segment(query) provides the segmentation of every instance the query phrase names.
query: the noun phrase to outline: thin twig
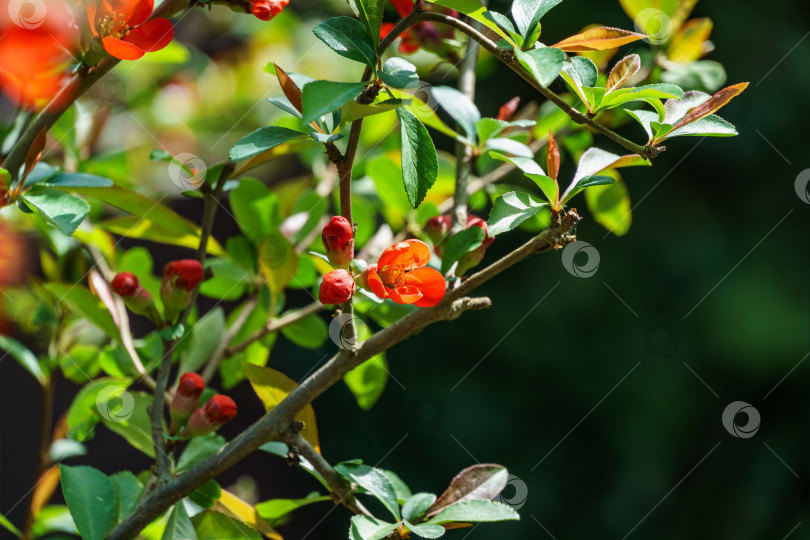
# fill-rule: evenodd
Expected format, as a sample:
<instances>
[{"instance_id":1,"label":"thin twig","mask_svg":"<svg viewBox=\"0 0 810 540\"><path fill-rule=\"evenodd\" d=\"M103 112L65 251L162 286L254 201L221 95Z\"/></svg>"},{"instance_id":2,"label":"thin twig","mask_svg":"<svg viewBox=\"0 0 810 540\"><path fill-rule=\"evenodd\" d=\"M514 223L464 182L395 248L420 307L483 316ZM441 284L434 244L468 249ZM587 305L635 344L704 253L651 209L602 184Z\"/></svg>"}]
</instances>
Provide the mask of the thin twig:
<instances>
[{"instance_id":1,"label":"thin twig","mask_svg":"<svg viewBox=\"0 0 810 540\"><path fill-rule=\"evenodd\" d=\"M176 340L163 340L164 351L157 377L153 403L151 410L151 430L157 468L157 477L158 485L165 482L171 477L169 456L166 449L163 426L164 422L164 396L168 382L172 359L177 342Z\"/></svg>"},{"instance_id":2,"label":"thin twig","mask_svg":"<svg viewBox=\"0 0 810 540\"><path fill-rule=\"evenodd\" d=\"M258 330L239 344L226 349L224 353L224 358L228 358L243 351L254 342L259 340L270 334L278 331L287 326L316 313L324 309L324 305L317 301L298 309L290 312L278 318L269 320L264 327Z\"/></svg>"},{"instance_id":3,"label":"thin twig","mask_svg":"<svg viewBox=\"0 0 810 540\"><path fill-rule=\"evenodd\" d=\"M207 384L215 374L225 356L226 351L230 342L240 330L243 324L245 323L257 304L257 297L254 295L245 302L239 314L225 333L217 348L207 362L201 376Z\"/></svg>"}]
</instances>

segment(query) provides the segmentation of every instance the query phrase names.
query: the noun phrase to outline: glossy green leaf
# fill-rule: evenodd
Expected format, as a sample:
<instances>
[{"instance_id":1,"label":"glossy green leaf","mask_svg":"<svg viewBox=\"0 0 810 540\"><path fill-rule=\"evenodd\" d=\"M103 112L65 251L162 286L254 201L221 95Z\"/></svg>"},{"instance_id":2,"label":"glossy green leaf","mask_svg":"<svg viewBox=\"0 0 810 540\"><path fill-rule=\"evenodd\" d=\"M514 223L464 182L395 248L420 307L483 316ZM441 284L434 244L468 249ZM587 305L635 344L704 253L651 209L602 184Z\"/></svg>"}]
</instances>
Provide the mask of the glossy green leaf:
<instances>
[{"instance_id":1,"label":"glossy green leaf","mask_svg":"<svg viewBox=\"0 0 810 540\"><path fill-rule=\"evenodd\" d=\"M212 511L205 511L193 517L192 522L196 531L197 540L261 540L262 536L253 529L248 527L239 521L231 518L221 513Z\"/></svg>"},{"instance_id":2,"label":"glossy green leaf","mask_svg":"<svg viewBox=\"0 0 810 540\"><path fill-rule=\"evenodd\" d=\"M591 176L586 176L573 182L562 196L561 201L564 204L585 188L591 186L606 185L613 184L614 180L612 177L604 175L593 175Z\"/></svg>"},{"instance_id":3,"label":"glossy green leaf","mask_svg":"<svg viewBox=\"0 0 810 540\"><path fill-rule=\"evenodd\" d=\"M684 96L681 88L675 85L663 83L652 84L634 88L620 88L606 95L601 99L597 108L599 110L607 109L616 107L632 101L656 99L678 99Z\"/></svg>"},{"instance_id":4,"label":"glossy green leaf","mask_svg":"<svg viewBox=\"0 0 810 540\"><path fill-rule=\"evenodd\" d=\"M10 521L4 516L5 515L0 514L0 525L13 534L19 538L23 536L21 531Z\"/></svg>"},{"instance_id":5,"label":"glossy green leaf","mask_svg":"<svg viewBox=\"0 0 810 540\"><path fill-rule=\"evenodd\" d=\"M282 328L282 334L298 346L309 349L316 349L321 347L328 337L328 328L325 322L317 315L310 315L299 320Z\"/></svg>"},{"instance_id":6,"label":"glossy green leaf","mask_svg":"<svg viewBox=\"0 0 810 540\"><path fill-rule=\"evenodd\" d=\"M402 508L402 519L412 522L422 517L433 504L437 498L435 494L422 492L412 495L405 503Z\"/></svg>"},{"instance_id":7,"label":"glossy green leaf","mask_svg":"<svg viewBox=\"0 0 810 540\"><path fill-rule=\"evenodd\" d=\"M90 292L90 290L80 285L70 285L58 283L47 283L43 286L60 302L67 304L71 310L79 314L102 330L113 339L119 339L120 335L111 315L101 300Z\"/></svg>"},{"instance_id":8,"label":"glossy green leaf","mask_svg":"<svg viewBox=\"0 0 810 540\"><path fill-rule=\"evenodd\" d=\"M161 540L197 540L197 535L193 524L185 509L185 504L181 501L174 505L163 533Z\"/></svg>"},{"instance_id":9,"label":"glossy green leaf","mask_svg":"<svg viewBox=\"0 0 810 540\"><path fill-rule=\"evenodd\" d=\"M517 29L523 36L525 41L535 29L541 18L551 9L560 3L563 0L514 0L511 8L511 12L516 24ZM528 45L524 42L524 46Z\"/></svg>"},{"instance_id":10,"label":"glossy green leaf","mask_svg":"<svg viewBox=\"0 0 810 540\"><path fill-rule=\"evenodd\" d=\"M224 258L212 258L205 261L204 267L212 272L212 277L202 282L199 291L204 296L225 300L236 300L242 297L245 292L246 288L252 281L252 275L244 268Z\"/></svg>"},{"instance_id":11,"label":"glossy green leaf","mask_svg":"<svg viewBox=\"0 0 810 540\"><path fill-rule=\"evenodd\" d=\"M511 163L525 174L530 175L541 175L545 176L546 174L540 165L533 159L518 157L512 157L493 152L489 154L496 159Z\"/></svg>"},{"instance_id":12,"label":"glossy green leaf","mask_svg":"<svg viewBox=\"0 0 810 540\"><path fill-rule=\"evenodd\" d=\"M354 515L351 520L351 524L349 534L349 540L381 540L397 528L398 524L393 524L384 522L373 517L362 515Z\"/></svg>"},{"instance_id":13,"label":"glossy green leaf","mask_svg":"<svg viewBox=\"0 0 810 540\"><path fill-rule=\"evenodd\" d=\"M148 410L153 401L153 395L140 392L127 392L120 394L120 407L117 403L117 399L110 399L106 402L102 401L97 397L96 405L101 415L101 420L107 428L121 436L135 448L150 457L154 457L154 448L151 433L151 420Z\"/></svg>"},{"instance_id":14,"label":"glossy green leaf","mask_svg":"<svg viewBox=\"0 0 810 540\"><path fill-rule=\"evenodd\" d=\"M663 135L657 135L655 140L664 141L673 137L682 136L705 136L726 137L738 135L736 128L730 123L718 116L714 115L710 115L699 120L685 125L679 128L674 129Z\"/></svg>"},{"instance_id":15,"label":"glossy green leaf","mask_svg":"<svg viewBox=\"0 0 810 540\"><path fill-rule=\"evenodd\" d=\"M533 49L525 52L515 49L516 56L521 65L530 73L541 86L546 87L552 83L558 76L564 64L566 56L564 52L559 49L551 47L543 47L545 48Z\"/></svg>"},{"instance_id":16,"label":"glossy green leaf","mask_svg":"<svg viewBox=\"0 0 810 540\"><path fill-rule=\"evenodd\" d=\"M354 83L323 81L313 81L303 86L303 123L309 123L318 120L322 116L337 110L347 102L360 94L365 89L365 83Z\"/></svg>"},{"instance_id":17,"label":"glossy green leaf","mask_svg":"<svg viewBox=\"0 0 810 540\"><path fill-rule=\"evenodd\" d=\"M549 204L526 193L512 191L504 194L495 201L487 223L489 234L495 236L514 229L524 221L538 213L543 208Z\"/></svg>"},{"instance_id":18,"label":"glossy green leaf","mask_svg":"<svg viewBox=\"0 0 810 540\"><path fill-rule=\"evenodd\" d=\"M509 520L519 520L520 518L517 512L507 505L497 502L485 500L466 500L449 506L442 511L430 520L430 523L439 524L457 522L468 522L472 523L506 521Z\"/></svg>"},{"instance_id":19,"label":"glossy green leaf","mask_svg":"<svg viewBox=\"0 0 810 540\"><path fill-rule=\"evenodd\" d=\"M320 495L316 492L312 492L305 497L297 499L273 499L256 504L255 509L261 517L271 523L286 516L297 509L318 502L332 501L331 497L327 495Z\"/></svg>"},{"instance_id":20,"label":"glossy green leaf","mask_svg":"<svg viewBox=\"0 0 810 540\"><path fill-rule=\"evenodd\" d=\"M474 226L452 235L443 248L442 255L441 273L447 273L453 264L466 254L480 246L484 239L486 234L482 227Z\"/></svg>"},{"instance_id":21,"label":"glossy green leaf","mask_svg":"<svg viewBox=\"0 0 810 540\"><path fill-rule=\"evenodd\" d=\"M557 182L553 179L544 175L540 175L526 174L526 176L536 183L551 204L552 203L556 202L559 192L559 188Z\"/></svg>"},{"instance_id":22,"label":"glossy green leaf","mask_svg":"<svg viewBox=\"0 0 810 540\"><path fill-rule=\"evenodd\" d=\"M66 416L67 432L68 437L80 441L89 440L93 435L94 426L101 420L101 412L112 418L125 417L131 412L134 406L134 401L127 390L132 380L123 378L100 378L92 381L83 387L73 399Z\"/></svg>"},{"instance_id":23,"label":"glossy green leaf","mask_svg":"<svg viewBox=\"0 0 810 540\"><path fill-rule=\"evenodd\" d=\"M295 139L303 138L307 135L298 131L278 126L266 126L258 129L237 141L229 150L229 156L232 161L237 162L252 157L270 149Z\"/></svg>"},{"instance_id":24,"label":"glossy green leaf","mask_svg":"<svg viewBox=\"0 0 810 540\"><path fill-rule=\"evenodd\" d=\"M97 469L86 466L71 467L64 465L60 465L62 491L72 517L81 536L85 540L102 540L113 523L116 513L115 496L112 484L107 476Z\"/></svg>"},{"instance_id":25,"label":"glossy green leaf","mask_svg":"<svg viewBox=\"0 0 810 540\"><path fill-rule=\"evenodd\" d=\"M143 487L133 473L129 471L121 471L110 476L109 478L114 490L116 502L116 516L115 523L118 523L128 516L133 512L142 493Z\"/></svg>"},{"instance_id":26,"label":"glossy green leaf","mask_svg":"<svg viewBox=\"0 0 810 540\"><path fill-rule=\"evenodd\" d=\"M397 496L394 488L390 481L383 472L378 469L365 465L352 462L345 462L335 465L336 472L348 480L352 481L378 499L395 518L399 519L400 515Z\"/></svg>"},{"instance_id":27,"label":"glossy green leaf","mask_svg":"<svg viewBox=\"0 0 810 540\"><path fill-rule=\"evenodd\" d=\"M406 193L412 207L417 208L421 203L429 190L435 182L438 174L438 160L434 144L426 128L411 112L404 108L398 108L397 113L401 125L402 151L401 161L403 178Z\"/></svg>"},{"instance_id":28,"label":"glossy green leaf","mask_svg":"<svg viewBox=\"0 0 810 540\"><path fill-rule=\"evenodd\" d=\"M466 95L454 88L447 86L436 86L431 89L431 95L435 100L455 121L463 130L471 141L477 141L476 124L481 118L480 113L475 105Z\"/></svg>"},{"instance_id":29,"label":"glossy green leaf","mask_svg":"<svg viewBox=\"0 0 810 540\"><path fill-rule=\"evenodd\" d=\"M215 434L210 434L203 437L196 437L191 439L178 460L174 472L178 473L195 465L211 455L215 454L220 449L225 445L226 441L222 436Z\"/></svg>"},{"instance_id":30,"label":"glossy green leaf","mask_svg":"<svg viewBox=\"0 0 810 540\"><path fill-rule=\"evenodd\" d=\"M45 189L37 188L20 196L21 200L38 215L67 235L72 235L90 211L90 206L85 200L72 194L54 189Z\"/></svg>"},{"instance_id":31,"label":"glossy green leaf","mask_svg":"<svg viewBox=\"0 0 810 540\"><path fill-rule=\"evenodd\" d=\"M225 330L225 316L222 307L217 307L207 313L191 327L188 345L181 351L179 374L198 371L207 361L211 357L222 341Z\"/></svg>"},{"instance_id":32,"label":"glossy green leaf","mask_svg":"<svg viewBox=\"0 0 810 540\"><path fill-rule=\"evenodd\" d=\"M356 367L345 375L343 380L354 396L359 407L363 410L368 410L372 408L384 391L388 378L388 367L384 353L380 353Z\"/></svg>"},{"instance_id":33,"label":"glossy green leaf","mask_svg":"<svg viewBox=\"0 0 810 540\"><path fill-rule=\"evenodd\" d=\"M510 155L530 159L534 158L534 152L524 143L504 137L496 137L488 140L484 146L484 151L494 151L506 155Z\"/></svg>"},{"instance_id":34,"label":"glossy green leaf","mask_svg":"<svg viewBox=\"0 0 810 540\"><path fill-rule=\"evenodd\" d=\"M344 57L374 67L376 63L376 47L365 25L360 20L346 16L332 17L314 27L313 33L335 52ZM375 12L367 14L372 17L377 28L377 40L379 40L379 29L382 13L381 2L373 0L366 0L367 7ZM305 97L304 110L306 118L306 99ZM364 0L357 0L357 4L362 4Z\"/></svg>"},{"instance_id":35,"label":"glossy green leaf","mask_svg":"<svg viewBox=\"0 0 810 540\"><path fill-rule=\"evenodd\" d=\"M396 57L392 57L385 62L381 70L377 72L379 77L387 86L400 89L406 88L419 82L419 78L416 72L416 67L411 63L401 58Z\"/></svg>"},{"instance_id":36,"label":"glossy green leaf","mask_svg":"<svg viewBox=\"0 0 810 540\"><path fill-rule=\"evenodd\" d=\"M215 480L211 479L204 484L193 491L188 497L194 503L204 508L211 508L217 502L221 495L222 490L218 483Z\"/></svg>"},{"instance_id":37,"label":"glossy green leaf","mask_svg":"<svg viewBox=\"0 0 810 540\"><path fill-rule=\"evenodd\" d=\"M418 537L432 539L439 538L445 534L446 530L443 526L431 523L423 523L415 525L405 521L406 526Z\"/></svg>"},{"instance_id":38,"label":"glossy green leaf","mask_svg":"<svg viewBox=\"0 0 810 540\"><path fill-rule=\"evenodd\" d=\"M5 351L6 354L10 354L14 359L30 373L43 385L47 383L47 377L43 371L35 355L21 343L7 336L0 335L0 350Z\"/></svg>"},{"instance_id":39,"label":"glossy green leaf","mask_svg":"<svg viewBox=\"0 0 810 540\"><path fill-rule=\"evenodd\" d=\"M595 221L617 236L622 236L628 232L632 222L632 208L628 190L620 176L614 175L615 182L611 185L593 187L585 191L585 198L589 209L593 215Z\"/></svg>"},{"instance_id":40,"label":"glossy green leaf","mask_svg":"<svg viewBox=\"0 0 810 540\"><path fill-rule=\"evenodd\" d=\"M113 186L113 181L108 178L86 173L76 172L60 172L50 177L40 185L55 188L96 187L102 188Z\"/></svg>"},{"instance_id":41,"label":"glossy green leaf","mask_svg":"<svg viewBox=\"0 0 810 540\"><path fill-rule=\"evenodd\" d=\"M229 204L239 226L247 238L254 240L275 230L280 219L277 196L260 181L250 178L244 178L239 181L239 186L229 194Z\"/></svg>"}]
</instances>

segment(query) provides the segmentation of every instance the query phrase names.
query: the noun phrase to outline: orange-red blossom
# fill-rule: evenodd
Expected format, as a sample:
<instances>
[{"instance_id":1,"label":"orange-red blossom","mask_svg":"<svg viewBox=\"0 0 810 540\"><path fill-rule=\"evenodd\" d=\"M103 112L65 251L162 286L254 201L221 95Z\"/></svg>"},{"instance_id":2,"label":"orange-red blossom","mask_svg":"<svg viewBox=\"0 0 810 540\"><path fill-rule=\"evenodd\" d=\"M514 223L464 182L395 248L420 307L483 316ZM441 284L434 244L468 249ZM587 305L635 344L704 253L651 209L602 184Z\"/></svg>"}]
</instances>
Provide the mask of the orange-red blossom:
<instances>
[{"instance_id":1,"label":"orange-red blossom","mask_svg":"<svg viewBox=\"0 0 810 540\"><path fill-rule=\"evenodd\" d=\"M391 298L394 302L402 304L413 304L419 307L431 307L440 302L446 292L446 283L441 273L435 269L426 266L431 257L429 247L423 242L414 238L394 244L385 250L376 265L370 265L368 269L368 284L373 293L382 299Z\"/></svg>"},{"instance_id":2,"label":"orange-red blossom","mask_svg":"<svg viewBox=\"0 0 810 540\"><path fill-rule=\"evenodd\" d=\"M169 20L164 18L155 18L147 21L153 10L153 0L100 0L87 4L89 24L93 35L100 40L105 50L111 55L122 60L133 60L141 58L145 53L159 50L167 46L173 38L173 27Z\"/></svg>"}]
</instances>

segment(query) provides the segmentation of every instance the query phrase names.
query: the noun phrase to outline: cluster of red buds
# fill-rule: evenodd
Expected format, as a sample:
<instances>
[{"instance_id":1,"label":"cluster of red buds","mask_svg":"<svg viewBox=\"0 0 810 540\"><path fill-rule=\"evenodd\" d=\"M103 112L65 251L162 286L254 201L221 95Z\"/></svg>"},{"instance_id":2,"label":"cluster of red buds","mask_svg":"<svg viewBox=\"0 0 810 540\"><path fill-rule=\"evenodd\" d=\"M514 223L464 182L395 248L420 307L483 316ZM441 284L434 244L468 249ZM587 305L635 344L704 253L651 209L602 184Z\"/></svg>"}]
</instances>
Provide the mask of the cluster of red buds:
<instances>
[{"instance_id":1,"label":"cluster of red buds","mask_svg":"<svg viewBox=\"0 0 810 540\"><path fill-rule=\"evenodd\" d=\"M354 279L348 270L354 258L354 233L352 224L345 218L341 216L334 216L323 229L322 240L328 260L336 269L325 274L319 290L319 298L320 302L327 305L344 303L349 300L356 291L356 287Z\"/></svg>"},{"instance_id":2,"label":"cluster of red buds","mask_svg":"<svg viewBox=\"0 0 810 540\"><path fill-rule=\"evenodd\" d=\"M467 270L476 266L481 262L487 249L494 240L494 236L489 236L486 221L479 217L468 213L467 218L466 230L472 227L481 227L484 231L484 239L479 247L469 252L459 259L455 273L458 276L463 276ZM452 218L450 214L445 214L432 217L427 221L425 229L428 236L434 244L434 252L441 257L444 245L449 238L452 222Z\"/></svg>"},{"instance_id":3,"label":"cluster of red buds","mask_svg":"<svg viewBox=\"0 0 810 540\"><path fill-rule=\"evenodd\" d=\"M169 262L164 268L161 286L161 297L164 307L163 316L158 312L152 296L140 283L138 277L129 272L120 272L112 279L111 286L112 290L122 298L129 309L134 313L145 316L158 325L173 324L179 315L190 303L193 289L203 280L203 267L198 261L191 259L185 259Z\"/></svg>"},{"instance_id":4,"label":"cluster of red buds","mask_svg":"<svg viewBox=\"0 0 810 540\"><path fill-rule=\"evenodd\" d=\"M186 373L181 376L170 407L171 424L169 433L183 439L193 436L204 436L214 432L225 423L236 416L237 410L235 402L229 396L218 394L214 395L200 407L199 400L205 388L205 381L195 373Z\"/></svg>"}]
</instances>

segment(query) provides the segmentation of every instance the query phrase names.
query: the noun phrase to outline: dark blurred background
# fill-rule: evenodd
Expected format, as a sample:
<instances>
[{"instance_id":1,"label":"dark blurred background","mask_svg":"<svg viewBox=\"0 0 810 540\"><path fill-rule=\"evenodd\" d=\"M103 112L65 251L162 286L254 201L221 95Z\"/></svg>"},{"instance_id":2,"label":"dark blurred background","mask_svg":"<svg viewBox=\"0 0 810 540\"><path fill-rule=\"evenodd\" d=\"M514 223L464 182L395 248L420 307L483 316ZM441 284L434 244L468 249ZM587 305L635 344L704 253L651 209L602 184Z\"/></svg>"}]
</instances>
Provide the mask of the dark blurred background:
<instances>
[{"instance_id":1,"label":"dark blurred background","mask_svg":"<svg viewBox=\"0 0 810 540\"><path fill-rule=\"evenodd\" d=\"M634 203L632 229L622 238L612 236L588 218L581 223L577 236L597 248L601 264L593 278L575 278L562 267L559 254L540 254L486 284L479 292L493 298L492 310L468 313L454 323L439 323L388 352L393 379L372 411L361 413L346 386L337 385L314 403L324 455L332 462L355 458L396 471L414 491L441 492L455 472L478 461L504 463L514 476L503 496L520 511L522 521L448 533L448 537L477 539L592 538L810 538L808 503L808 380L810 341L810 284L808 280L808 205L795 194L794 181L808 167L808 137L801 123L808 117L807 90L810 85L810 24L799 3L777 0L765 4L724 1L700 2L693 15L713 18L716 49L711 58L725 64L729 82L751 81L747 91L721 112L741 133L732 139L675 138L652 168L623 170ZM33 485L39 416L37 383L14 362L0 364L2 486L0 510L18 524L25 505L14 505ZM318 487L311 478L270 454L256 453L218 479L224 487L249 474L256 478L261 499L303 496ZM588 21L629 28L631 23L615 1L566 0L544 19L544 33L559 39L576 32ZM348 514L323 503L300 510L280 532L287 538L346 538ZM148 467L149 460L105 429L99 429L85 456L69 463L91 463L107 472ZM537 96L507 69L479 82L478 102L486 114L517 93L527 102ZM269 364L297 379L332 351L331 341L320 350L303 351L280 337ZM734 437L720 422L724 409L735 400L752 405L762 420L753 437ZM261 414L261 406L245 382L231 393L240 405L240 416L221 431L229 439ZM525 233L498 238L486 256L492 261L526 239ZM79 387L63 380L57 385L56 412L65 411ZM157 261L170 257L166 247L152 245ZM228 216L221 215L217 230L228 235ZM192 217L200 209L191 202L180 211ZM636 125L623 131L637 140L642 136ZM603 149L618 150L603 140L596 140Z\"/></svg>"}]
</instances>

